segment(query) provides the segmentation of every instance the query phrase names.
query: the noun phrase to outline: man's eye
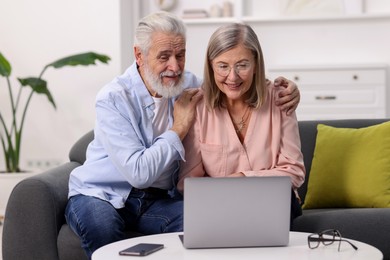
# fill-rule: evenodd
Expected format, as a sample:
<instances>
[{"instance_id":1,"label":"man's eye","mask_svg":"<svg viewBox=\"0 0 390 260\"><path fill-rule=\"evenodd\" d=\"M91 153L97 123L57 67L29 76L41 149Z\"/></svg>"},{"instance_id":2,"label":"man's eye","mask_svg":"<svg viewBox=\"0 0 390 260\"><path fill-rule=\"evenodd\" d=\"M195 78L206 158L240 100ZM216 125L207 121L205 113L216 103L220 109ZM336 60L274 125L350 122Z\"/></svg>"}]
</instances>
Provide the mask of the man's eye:
<instances>
[{"instance_id":1,"label":"man's eye","mask_svg":"<svg viewBox=\"0 0 390 260\"><path fill-rule=\"evenodd\" d=\"M169 59L169 57L167 56L162 55L164 56L160 56L160 60L164 60L165 61Z\"/></svg>"},{"instance_id":2,"label":"man's eye","mask_svg":"<svg viewBox=\"0 0 390 260\"><path fill-rule=\"evenodd\" d=\"M185 58L185 55L183 54L179 54L181 55L177 55L176 58L176 59L181 60Z\"/></svg>"}]
</instances>

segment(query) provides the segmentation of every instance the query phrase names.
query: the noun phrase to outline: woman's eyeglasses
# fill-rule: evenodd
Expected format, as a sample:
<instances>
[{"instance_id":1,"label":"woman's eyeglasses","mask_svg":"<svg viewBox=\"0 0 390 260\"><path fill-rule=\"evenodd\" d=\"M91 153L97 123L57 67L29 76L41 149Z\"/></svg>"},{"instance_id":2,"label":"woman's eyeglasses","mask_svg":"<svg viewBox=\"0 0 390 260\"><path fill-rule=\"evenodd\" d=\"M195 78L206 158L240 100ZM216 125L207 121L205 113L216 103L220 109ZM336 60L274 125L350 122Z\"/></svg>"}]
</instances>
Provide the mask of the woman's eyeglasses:
<instances>
[{"instance_id":1,"label":"woman's eyeglasses","mask_svg":"<svg viewBox=\"0 0 390 260\"><path fill-rule=\"evenodd\" d=\"M314 249L319 247L320 243L324 244L325 246L333 244L334 242L338 242L339 243L338 247L338 251L340 251L340 248L341 242L345 242L349 243L355 250L359 249L357 247L349 241L345 239L342 238L340 233L338 230L332 229L328 229L330 230L326 230L319 233L314 233L308 236L308 245L310 249Z\"/></svg>"},{"instance_id":2,"label":"woman's eyeglasses","mask_svg":"<svg viewBox=\"0 0 390 260\"><path fill-rule=\"evenodd\" d=\"M248 75L252 66L250 62L240 62L238 63L233 65L233 67L224 63L218 63L213 65L213 67L216 73L220 76L225 77L229 75L232 69L234 69L234 72L241 77L244 77Z\"/></svg>"}]
</instances>

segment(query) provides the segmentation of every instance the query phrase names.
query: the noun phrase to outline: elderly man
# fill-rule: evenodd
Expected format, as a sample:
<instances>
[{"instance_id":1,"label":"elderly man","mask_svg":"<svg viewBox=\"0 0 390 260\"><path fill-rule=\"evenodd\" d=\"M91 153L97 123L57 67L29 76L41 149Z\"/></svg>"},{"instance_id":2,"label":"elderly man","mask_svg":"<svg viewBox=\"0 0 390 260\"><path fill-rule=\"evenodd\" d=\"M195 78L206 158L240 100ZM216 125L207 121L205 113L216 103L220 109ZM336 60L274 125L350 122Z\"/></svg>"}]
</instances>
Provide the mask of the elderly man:
<instances>
[{"instance_id":1,"label":"elderly man","mask_svg":"<svg viewBox=\"0 0 390 260\"><path fill-rule=\"evenodd\" d=\"M66 219L71 228L80 238L84 249L88 257L99 247L125 238L125 230L132 230L146 234L182 231L182 217L183 209L182 198L175 193L176 178L180 160L184 159L184 150L182 141L194 120L194 109L197 103L202 97L202 93L198 89L202 81L191 73L184 70L186 48L185 27L182 21L169 13L159 12L147 16L140 21L136 29L134 49L135 61L124 74L114 79L99 92L96 99L96 123L94 131L94 140L88 145L86 162L71 173L69 184L69 200L66 211ZM285 92L279 101L285 107L294 110L299 102L299 91L293 82L280 78L276 85L286 85Z\"/></svg>"}]
</instances>

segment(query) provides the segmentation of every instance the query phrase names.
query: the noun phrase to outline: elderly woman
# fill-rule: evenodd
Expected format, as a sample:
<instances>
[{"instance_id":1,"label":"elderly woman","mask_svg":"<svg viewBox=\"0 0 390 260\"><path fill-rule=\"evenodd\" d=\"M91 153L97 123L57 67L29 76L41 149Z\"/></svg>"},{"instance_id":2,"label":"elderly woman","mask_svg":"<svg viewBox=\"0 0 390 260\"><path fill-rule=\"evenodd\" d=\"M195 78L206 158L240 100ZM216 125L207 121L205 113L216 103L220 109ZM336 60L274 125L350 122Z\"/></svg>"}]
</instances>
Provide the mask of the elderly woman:
<instances>
[{"instance_id":1,"label":"elderly woman","mask_svg":"<svg viewBox=\"0 0 390 260\"><path fill-rule=\"evenodd\" d=\"M292 183L292 190L295 191L304 182L305 172L301 150L297 119L295 113L288 115L275 104L275 99L283 87L276 87L266 78L262 51L256 34L250 26L236 23L220 27L210 38L207 50L204 72L204 81L203 85L204 99L197 104L196 118L195 122L184 140L186 162L181 163L178 186L179 191L183 191L184 178L191 177L242 177L265 176L290 176ZM291 211L291 220L301 214L301 210L297 193L292 196Z\"/></svg>"}]
</instances>

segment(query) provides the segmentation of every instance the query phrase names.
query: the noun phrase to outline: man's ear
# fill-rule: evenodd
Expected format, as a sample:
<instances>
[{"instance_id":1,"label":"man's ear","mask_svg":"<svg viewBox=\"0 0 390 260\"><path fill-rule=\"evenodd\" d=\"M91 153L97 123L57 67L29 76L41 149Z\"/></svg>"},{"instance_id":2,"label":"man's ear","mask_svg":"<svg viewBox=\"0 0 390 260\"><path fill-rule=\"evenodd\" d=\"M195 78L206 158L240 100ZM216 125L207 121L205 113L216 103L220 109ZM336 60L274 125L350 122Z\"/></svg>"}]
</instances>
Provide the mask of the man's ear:
<instances>
[{"instance_id":1,"label":"man's ear","mask_svg":"<svg viewBox=\"0 0 390 260\"><path fill-rule=\"evenodd\" d=\"M142 66L144 62L143 60L144 58L142 52L140 48L136 46L134 46L134 53L135 59L136 61L138 66Z\"/></svg>"}]
</instances>

